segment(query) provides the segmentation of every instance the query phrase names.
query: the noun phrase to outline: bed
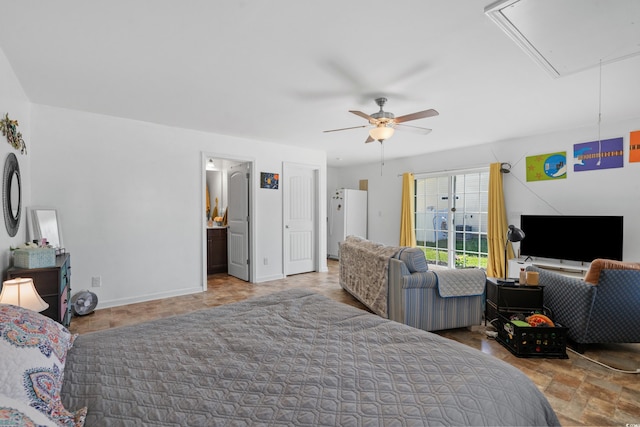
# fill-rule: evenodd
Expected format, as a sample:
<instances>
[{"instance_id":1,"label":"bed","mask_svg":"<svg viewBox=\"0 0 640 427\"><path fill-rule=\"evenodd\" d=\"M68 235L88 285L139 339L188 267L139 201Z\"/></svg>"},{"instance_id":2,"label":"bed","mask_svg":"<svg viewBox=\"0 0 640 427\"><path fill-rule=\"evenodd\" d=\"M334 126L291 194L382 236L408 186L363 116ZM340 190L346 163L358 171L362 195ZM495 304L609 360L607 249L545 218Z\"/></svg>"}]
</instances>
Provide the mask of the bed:
<instances>
[{"instance_id":1,"label":"bed","mask_svg":"<svg viewBox=\"0 0 640 427\"><path fill-rule=\"evenodd\" d=\"M489 425L559 425L559 421L546 399L533 383L517 369L489 355L437 335L394 322L305 290L290 290L231 304L141 324L80 335L68 351L61 394L63 406L73 412L86 407L85 426L183 426L244 425L300 426Z\"/></svg>"}]
</instances>

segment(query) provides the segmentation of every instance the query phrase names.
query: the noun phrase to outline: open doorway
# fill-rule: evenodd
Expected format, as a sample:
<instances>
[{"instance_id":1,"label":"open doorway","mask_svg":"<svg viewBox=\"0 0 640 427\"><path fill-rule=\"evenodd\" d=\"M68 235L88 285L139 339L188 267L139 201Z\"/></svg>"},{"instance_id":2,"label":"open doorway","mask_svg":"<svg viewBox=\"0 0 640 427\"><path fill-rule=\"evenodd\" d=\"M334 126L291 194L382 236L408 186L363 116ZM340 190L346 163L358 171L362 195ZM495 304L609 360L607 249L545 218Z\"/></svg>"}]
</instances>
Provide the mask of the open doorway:
<instances>
[{"instance_id":1,"label":"open doorway","mask_svg":"<svg viewBox=\"0 0 640 427\"><path fill-rule=\"evenodd\" d=\"M247 281L252 281L255 273L252 269L251 259L254 253L252 234L253 226L253 197L250 184L253 171L253 160L232 159L211 153L202 153L202 179L203 197L202 224L204 228L202 248L203 258L203 290L207 290L207 279L209 274L226 273Z\"/></svg>"}]
</instances>

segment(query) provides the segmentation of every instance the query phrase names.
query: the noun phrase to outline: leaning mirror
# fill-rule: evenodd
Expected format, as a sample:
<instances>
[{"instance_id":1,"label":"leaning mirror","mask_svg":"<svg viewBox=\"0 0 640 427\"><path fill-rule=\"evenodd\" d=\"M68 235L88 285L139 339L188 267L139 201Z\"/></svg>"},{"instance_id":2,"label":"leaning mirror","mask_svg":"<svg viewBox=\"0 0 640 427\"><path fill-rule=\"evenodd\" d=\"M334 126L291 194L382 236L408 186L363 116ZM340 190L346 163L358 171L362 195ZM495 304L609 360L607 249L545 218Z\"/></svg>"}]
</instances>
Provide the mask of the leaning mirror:
<instances>
[{"instance_id":1,"label":"leaning mirror","mask_svg":"<svg viewBox=\"0 0 640 427\"><path fill-rule=\"evenodd\" d=\"M2 197L5 225L10 237L14 237L17 233L19 226L21 211L21 182L19 166L17 158L12 152L7 157L4 167Z\"/></svg>"},{"instance_id":2,"label":"leaning mirror","mask_svg":"<svg viewBox=\"0 0 640 427\"><path fill-rule=\"evenodd\" d=\"M55 248L64 248L63 243L59 217L57 210L53 208L43 207L29 207L27 217L30 239L39 241L45 238L48 244Z\"/></svg>"}]
</instances>

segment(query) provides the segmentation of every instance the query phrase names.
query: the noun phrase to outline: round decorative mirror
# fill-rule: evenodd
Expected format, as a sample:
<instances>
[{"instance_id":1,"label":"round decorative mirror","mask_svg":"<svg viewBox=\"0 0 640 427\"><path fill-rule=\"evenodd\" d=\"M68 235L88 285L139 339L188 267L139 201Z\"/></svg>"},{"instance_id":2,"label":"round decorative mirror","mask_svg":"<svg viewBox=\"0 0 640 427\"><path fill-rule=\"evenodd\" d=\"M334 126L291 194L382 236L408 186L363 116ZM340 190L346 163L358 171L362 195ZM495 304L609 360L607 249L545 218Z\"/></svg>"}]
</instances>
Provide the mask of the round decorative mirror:
<instances>
[{"instance_id":1,"label":"round decorative mirror","mask_svg":"<svg viewBox=\"0 0 640 427\"><path fill-rule=\"evenodd\" d=\"M21 182L19 166L17 158L14 153L10 153L5 161L3 179L3 189L2 194L5 225L8 232L11 237L16 236L19 226L21 211Z\"/></svg>"}]
</instances>

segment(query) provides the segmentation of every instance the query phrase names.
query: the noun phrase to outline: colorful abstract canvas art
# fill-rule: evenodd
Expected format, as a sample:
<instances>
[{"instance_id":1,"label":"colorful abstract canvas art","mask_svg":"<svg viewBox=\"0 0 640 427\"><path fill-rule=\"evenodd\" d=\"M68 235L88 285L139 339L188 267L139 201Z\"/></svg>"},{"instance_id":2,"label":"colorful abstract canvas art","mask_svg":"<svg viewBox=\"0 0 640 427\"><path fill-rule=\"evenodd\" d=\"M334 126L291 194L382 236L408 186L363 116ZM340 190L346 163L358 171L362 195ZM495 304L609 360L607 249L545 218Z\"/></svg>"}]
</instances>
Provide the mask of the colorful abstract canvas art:
<instances>
[{"instance_id":1,"label":"colorful abstract canvas art","mask_svg":"<svg viewBox=\"0 0 640 427\"><path fill-rule=\"evenodd\" d=\"M271 173L261 172L261 176L260 185L261 188L272 189L278 189L279 178L279 174L275 173Z\"/></svg>"},{"instance_id":2,"label":"colorful abstract canvas art","mask_svg":"<svg viewBox=\"0 0 640 427\"><path fill-rule=\"evenodd\" d=\"M574 164L574 171L578 172L583 171L624 167L624 159L623 138L619 137L605 140L574 144L574 154L573 158Z\"/></svg>"},{"instance_id":3,"label":"colorful abstract canvas art","mask_svg":"<svg viewBox=\"0 0 640 427\"><path fill-rule=\"evenodd\" d=\"M630 132L629 153L629 162L640 162L640 130Z\"/></svg>"},{"instance_id":4,"label":"colorful abstract canvas art","mask_svg":"<svg viewBox=\"0 0 640 427\"><path fill-rule=\"evenodd\" d=\"M533 181L550 180L565 179L567 170L566 157L566 151L531 156L526 158L526 178L528 182Z\"/></svg>"}]
</instances>

